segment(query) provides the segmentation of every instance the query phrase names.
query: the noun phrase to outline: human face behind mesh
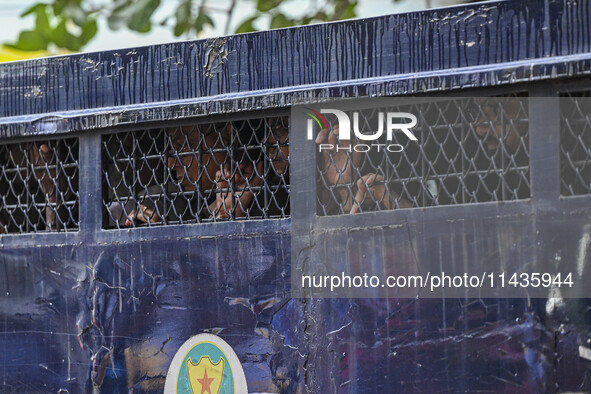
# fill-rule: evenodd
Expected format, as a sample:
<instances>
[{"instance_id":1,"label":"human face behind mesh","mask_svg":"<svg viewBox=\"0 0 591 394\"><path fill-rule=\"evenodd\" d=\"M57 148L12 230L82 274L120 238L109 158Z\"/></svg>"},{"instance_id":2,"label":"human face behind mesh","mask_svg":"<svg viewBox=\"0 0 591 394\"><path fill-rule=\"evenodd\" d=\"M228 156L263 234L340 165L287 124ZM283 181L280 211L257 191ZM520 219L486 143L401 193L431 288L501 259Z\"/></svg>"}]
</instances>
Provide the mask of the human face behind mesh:
<instances>
[{"instance_id":1,"label":"human face behind mesh","mask_svg":"<svg viewBox=\"0 0 591 394\"><path fill-rule=\"evenodd\" d=\"M521 100L516 97L493 97L489 98L478 98L474 101L478 107L477 114L474 118L477 119L476 131L477 135L483 139L489 153L495 152L502 143L507 150L511 151L515 151L519 144L521 136L525 133L519 121L525 115L521 110Z\"/></svg>"},{"instance_id":2,"label":"human face behind mesh","mask_svg":"<svg viewBox=\"0 0 591 394\"><path fill-rule=\"evenodd\" d=\"M283 117L279 118L270 118L267 122L270 129L264 142L268 143L268 155L272 163L274 170L277 175L281 175L286 172L289 164L289 145L287 145L289 137L288 126L288 117Z\"/></svg>"},{"instance_id":3,"label":"human face behind mesh","mask_svg":"<svg viewBox=\"0 0 591 394\"><path fill-rule=\"evenodd\" d=\"M225 148L226 130L219 132L211 132L204 136L197 126L186 126L181 128L169 129L168 132L173 151L168 159L168 167L175 172L176 180L185 191L194 191L199 184L202 190L208 190L212 189L214 185L216 172L223 168L225 162L228 156L225 150L217 152L211 151Z\"/></svg>"}]
</instances>

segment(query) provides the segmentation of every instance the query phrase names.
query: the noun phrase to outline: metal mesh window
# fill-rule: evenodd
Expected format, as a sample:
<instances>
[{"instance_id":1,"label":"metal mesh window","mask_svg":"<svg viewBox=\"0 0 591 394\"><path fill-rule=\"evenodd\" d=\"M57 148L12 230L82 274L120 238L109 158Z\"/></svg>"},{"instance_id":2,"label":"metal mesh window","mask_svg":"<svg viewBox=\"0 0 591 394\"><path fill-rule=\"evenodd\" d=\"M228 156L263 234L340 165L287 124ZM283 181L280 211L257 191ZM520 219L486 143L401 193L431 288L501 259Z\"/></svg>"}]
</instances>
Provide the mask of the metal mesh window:
<instances>
[{"instance_id":1,"label":"metal mesh window","mask_svg":"<svg viewBox=\"0 0 591 394\"><path fill-rule=\"evenodd\" d=\"M589 92L563 94L561 100L561 126L560 139L561 161L561 195L566 196L591 194L591 188L591 96Z\"/></svg>"},{"instance_id":2,"label":"metal mesh window","mask_svg":"<svg viewBox=\"0 0 591 394\"><path fill-rule=\"evenodd\" d=\"M0 197L2 201L0 209L0 233L19 233L49 231L64 231L78 228L78 210L79 206L78 183L78 140L74 138L51 140L0 145L0 160L2 164L0 176Z\"/></svg>"},{"instance_id":3,"label":"metal mesh window","mask_svg":"<svg viewBox=\"0 0 591 394\"><path fill-rule=\"evenodd\" d=\"M289 146L288 117L270 117L237 121L183 126L103 135L103 199L104 208L103 228L114 228L256 219L285 218L289 216Z\"/></svg>"},{"instance_id":4,"label":"metal mesh window","mask_svg":"<svg viewBox=\"0 0 591 394\"><path fill-rule=\"evenodd\" d=\"M530 197L528 124L527 98L519 95L470 98L453 98L440 101L419 103L391 108L383 108L361 111L358 120L360 133L374 134L379 120L379 112L407 112L417 116L417 125L411 130L419 141L412 141L403 133L394 133L392 141L386 141L384 136L371 144L383 144L378 151L375 146L369 152L356 152L350 147L361 142L352 135L350 143L344 143L329 133L323 133L315 142L335 142L340 151L321 151L317 153L318 195L317 214L321 216L405 208L516 200ZM399 152L395 146L390 152L385 147L392 144L400 144L404 149Z\"/></svg>"}]
</instances>

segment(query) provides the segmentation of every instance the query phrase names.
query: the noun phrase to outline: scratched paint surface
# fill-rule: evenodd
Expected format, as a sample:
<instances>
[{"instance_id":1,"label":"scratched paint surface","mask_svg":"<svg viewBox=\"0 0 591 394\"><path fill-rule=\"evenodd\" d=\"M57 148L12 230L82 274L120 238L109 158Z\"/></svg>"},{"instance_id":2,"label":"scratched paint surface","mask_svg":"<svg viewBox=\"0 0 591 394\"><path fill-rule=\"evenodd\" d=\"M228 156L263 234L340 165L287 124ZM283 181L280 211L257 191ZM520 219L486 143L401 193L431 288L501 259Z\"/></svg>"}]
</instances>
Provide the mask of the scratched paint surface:
<instances>
[{"instance_id":1,"label":"scratched paint surface","mask_svg":"<svg viewBox=\"0 0 591 394\"><path fill-rule=\"evenodd\" d=\"M298 362L304 362L295 349L285 346L272 328L274 315L287 307L289 288L286 283L289 269L285 236L225 239L191 240L179 242L138 242L122 246L81 248L55 247L33 250L3 250L0 255L3 271L1 285L3 296L0 300L3 322L0 391L29 392L64 389L74 392L92 390L93 385L105 392L125 391L129 388L158 392L162 390L165 376L176 350L190 337L200 332L209 332L222 336L240 355L251 389L265 392L275 390L274 378L281 385L297 384Z\"/></svg>"},{"instance_id":2,"label":"scratched paint surface","mask_svg":"<svg viewBox=\"0 0 591 394\"><path fill-rule=\"evenodd\" d=\"M558 306L547 300L477 299L473 300L361 299L298 300L289 298L289 249L287 236L248 237L158 242L139 242L119 246L73 247L61 246L32 250L1 250L0 259L3 269L1 288L5 295L0 300L3 324L0 372L3 392L55 392L62 388L72 392L90 392L94 387L102 392L161 392L171 358L184 341L200 331L221 335L235 350L243 365L250 390L264 392L320 392L437 391L477 390L533 392L561 390L589 390L590 365L578 356L578 348L589 336L589 303L585 300L560 300Z\"/></svg>"},{"instance_id":3,"label":"scratched paint surface","mask_svg":"<svg viewBox=\"0 0 591 394\"><path fill-rule=\"evenodd\" d=\"M0 392L20 392L160 392L171 357L186 339L203 331L219 335L234 348L244 367L250 390L262 392L504 391L508 392L591 391L591 364L579 347L591 347L589 300L565 299L294 299L290 298L290 232L267 233L267 223L247 223L237 232L200 237L197 227L170 230L171 238L147 237L161 230L121 232L109 237L86 223L101 217L84 204L80 233L0 236ZM469 6L200 41L38 60L0 65L0 132L3 137L100 129L112 126L274 108L338 97L406 94L585 76L591 69L590 1L531 1ZM590 211L581 204L567 255L572 255L588 231L583 227ZM96 193L100 185L81 179L81 192ZM529 253L530 245L526 239L513 252ZM439 240L451 251L453 241L442 235ZM552 237L552 224L548 224L545 236ZM325 239L339 235L325 232Z\"/></svg>"},{"instance_id":4,"label":"scratched paint surface","mask_svg":"<svg viewBox=\"0 0 591 394\"><path fill-rule=\"evenodd\" d=\"M292 104L323 100L329 97L382 96L493 85L588 74L591 43L591 1L550 1L530 0L501 2L497 4L474 5L359 20L232 36L223 38L10 63L0 65L0 117L11 117L0 122L0 135L52 133L101 128L144 121L165 120L216 113L232 113L259 108L283 107Z\"/></svg>"}]
</instances>

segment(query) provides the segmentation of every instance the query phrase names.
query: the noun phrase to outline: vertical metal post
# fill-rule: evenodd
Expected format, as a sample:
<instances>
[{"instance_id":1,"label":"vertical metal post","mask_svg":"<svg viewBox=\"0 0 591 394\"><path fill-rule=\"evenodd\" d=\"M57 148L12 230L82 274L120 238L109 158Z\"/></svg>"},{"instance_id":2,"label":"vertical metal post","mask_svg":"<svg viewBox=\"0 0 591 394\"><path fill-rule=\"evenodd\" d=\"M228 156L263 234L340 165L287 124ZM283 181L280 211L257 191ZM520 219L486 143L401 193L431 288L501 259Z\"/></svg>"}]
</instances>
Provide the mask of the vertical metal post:
<instances>
[{"instance_id":1,"label":"vertical metal post","mask_svg":"<svg viewBox=\"0 0 591 394\"><path fill-rule=\"evenodd\" d=\"M271 144L269 142L270 135L272 134L271 127L268 123L268 118L264 117L264 129L262 143L263 159L262 157L263 165L263 174L269 174L274 169L273 164L273 157L270 156L270 148ZM273 189L269 190L264 181L262 184L263 190L263 201L264 203L262 215L263 218L269 218L265 210L265 209L270 206L269 199L273 197L268 194L273 193ZM291 138L291 130L288 130L289 136L288 138ZM254 165L254 169L256 172L256 162ZM279 190L279 184L275 190L275 191ZM273 169L268 169L270 165ZM287 169L291 172L291 167Z\"/></svg>"},{"instance_id":2,"label":"vertical metal post","mask_svg":"<svg viewBox=\"0 0 591 394\"><path fill-rule=\"evenodd\" d=\"M165 225L168 224L168 217L167 213L169 209L168 203L171 198L170 194L168 190L169 178L166 173L170 170L168 166L169 150L170 149L169 142L169 138L166 129L162 128L160 131L163 135L164 142L163 147L163 154L161 155L163 162L163 177L162 179L164 192L162 197L163 199L163 204L162 221Z\"/></svg>"},{"instance_id":3,"label":"vertical metal post","mask_svg":"<svg viewBox=\"0 0 591 394\"><path fill-rule=\"evenodd\" d=\"M198 143L199 145L197 149L199 171L198 180L198 186L194 192L197 193L197 200L196 223L203 223L203 209L207 207L206 215L209 211L207 201L207 197L205 196L205 192L203 188L203 176L205 176L205 172L203 168L204 163L203 158L203 146L207 147L204 134L203 135L197 126L193 126L191 133L197 132L199 136ZM187 136L185 136L185 141L189 147L189 151L193 150L190 163L194 160L195 148L191 148ZM184 162L181 159L181 163L184 170L185 168ZM181 189L181 190L185 199L187 195ZM187 204L191 204L190 198ZM182 224L182 217L181 222Z\"/></svg>"},{"instance_id":4,"label":"vertical metal post","mask_svg":"<svg viewBox=\"0 0 591 394\"><path fill-rule=\"evenodd\" d=\"M530 91L529 104L529 133L530 155L530 176L532 200L536 209L547 210L555 207L560 194L560 100L555 90L548 87L542 89L534 89Z\"/></svg>"},{"instance_id":5,"label":"vertical metal post","mask_svg":"<svg viewBox=\"0 0 591 394\"><path fill-rule=\"evenodd\" d=\"M500 159L501 163L501 174L502 180L501 197L502 201L506 201L508 199L507 184L508 183L506 178L503 174L506 170L508 165L504 151L507 140L506 134L498 136L499 142ZM509 116L505 116L505 110L506 104L509 104L507 97L503 97L497 104L497 112L500 117L500 124L502 129L511 128L511 120ZM531 163L530 166L531 169Z\"/></svg>"},{"instance_id":6,"label":"vertical metal post","mask_svg":"<svg viewBox=\"0 0 591 394\"><path fill-rule=\"evenodd\" d=\"M32 142L31 143L23 144L24 148L24 156L25 160L26 170L25 178L23 182L26 193L26 209L24 212L25 217L30 217L34 210L30 207L37 208L33 205L35 204L35 200L31 193L31 184L30 180L35 171L31 167L32 165L28 159L27 161L27 157L31 156L29 147ZM25 221L26 233L31 231L30 219ZM37 231L36 226L32 230Z\"/></svg>"},{"instance_id":7,"label":"vertical metal post","mask_svg":"<svg viewBox=\"0 0 591 394\"><path fill-rule=\"evenodd\" d=\"M317 198L316 187L316 143L312 140L307 140L306 135L306 124L303 116L290 116L290 141L290 180L292 187L290 189L292 228L308 228L313 224L316 213L316 202Z\"/></svg>"},{"instance_id":8,"label":"vertical metal post","mask_svg":"<svg viewBox=\"0 0 591 394\"><path fill-rule=\"evenodd\" d=\"M316 183L316 143L312 140L307 140L306 123L303 116L293 116L294 109L289 121L290 138L290 179L291 185L290 189L291 217L291 265L292 269L291 280L292 295L301 297L303 290L293 272L297 270L301 273L306 272L311 256L308 255L313 236L313 231L316 220L317 190Z\"/></svg>"},{"instance_id":9,"label":"vertical metal post","mask_svg":"<svg viewBox=\"0 0 591 394\"><path fill-rule=\"evenodd\" d=\"M100 231L102 226L102 210L101 175L102 171L101 154L101 135L88 133L79 137L79 193L80 213L79 222L81 237L84 242L93 242L96 233Z\"/></svg>"}]
</instances>

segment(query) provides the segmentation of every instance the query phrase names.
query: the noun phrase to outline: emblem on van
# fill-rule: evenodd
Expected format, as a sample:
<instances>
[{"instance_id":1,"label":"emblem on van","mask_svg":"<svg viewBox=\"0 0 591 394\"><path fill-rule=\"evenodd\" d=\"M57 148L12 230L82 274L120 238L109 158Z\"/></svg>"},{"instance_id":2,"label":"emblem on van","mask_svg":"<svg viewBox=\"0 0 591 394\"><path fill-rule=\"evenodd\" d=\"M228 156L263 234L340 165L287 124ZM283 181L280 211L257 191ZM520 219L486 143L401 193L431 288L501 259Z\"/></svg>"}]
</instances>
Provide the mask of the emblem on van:
<instances>
[{"instance_id":1,"label":"emblem on van","mask_svg":"<svg viewBox=\"0 0 591 394\"><path fill-rule=\"evenodd\" d=\"M214 394L239 393L247 393L247 384L242 366L236 354L230 346L218 336L207 334L199 334L191 338L180 347L173 359L168 371L165 384L165 393Z\"/></svg>"}]
</instances>

